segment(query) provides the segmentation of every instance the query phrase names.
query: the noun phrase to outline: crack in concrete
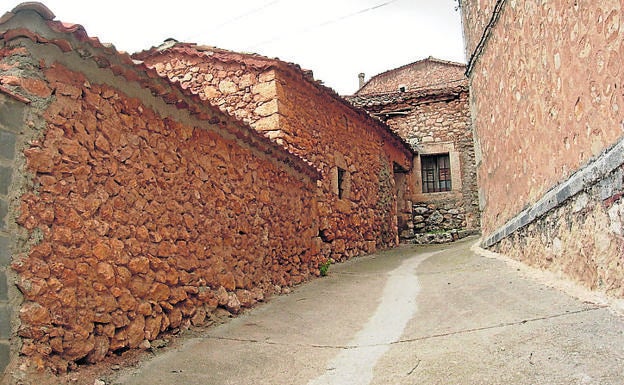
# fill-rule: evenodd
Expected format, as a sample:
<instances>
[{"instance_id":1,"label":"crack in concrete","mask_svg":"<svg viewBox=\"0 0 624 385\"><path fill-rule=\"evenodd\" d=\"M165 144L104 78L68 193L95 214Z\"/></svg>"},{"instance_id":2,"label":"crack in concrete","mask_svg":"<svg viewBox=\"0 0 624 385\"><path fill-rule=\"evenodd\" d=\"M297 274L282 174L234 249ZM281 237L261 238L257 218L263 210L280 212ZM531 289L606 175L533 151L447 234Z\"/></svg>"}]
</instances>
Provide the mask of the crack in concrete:
<instances>
[{"instance_id":1,"label":"crack in concrete","mask_svg":"<svg viewBox=\"0 0 624 385\"><path fill-rule=\"evenodd\" d=\"M421 361L422 360L418 359L416 365L408 372L406 376L409 376L413 374L418 367L420 365Z\"/></svg>"},{"instance_id":2,"label":"crack in concrete","mask_svg":"<svg viewBox=\"0 0 624 385\"><path fill-rule=\"evenodd\" d=\"M285 343L277 341L239 338L208 335L203 338L227 341L249 343L260 343L268 345L283 346L293 346L306 348L346 350L371 348L382 346L389 346L426 340L431 339L477 332L482 331L521 325L529 323L575 315L603 309L607 306L596 306L588 308L550 315L532 318L519 321L509 322L475 328L465 329L443 333L434 334L420 337L399 340L386 343L378 344L348 345L314 344L299 344Z\"/></svg>"},{"instance_id":3,"label":"crack in concrete","mask_svg":"<svg viewBox=\"0 0 624 385\"><path fill-rule=\"evenodd\" d=\"M408 339L402 339L398 341L392 342L389 344L400 344L421 341L430 339L450 336L471 333L481 331L520 325L540 321L569 316L588 312L603 309L607 306L596 306L585 309L581 309L573 311L567 311L564 313L560 313L552 315L532 318L519 321L509 322L476 328L466 329L444 333L435 334L431 335Z\"/></svg>"}]
</instances>

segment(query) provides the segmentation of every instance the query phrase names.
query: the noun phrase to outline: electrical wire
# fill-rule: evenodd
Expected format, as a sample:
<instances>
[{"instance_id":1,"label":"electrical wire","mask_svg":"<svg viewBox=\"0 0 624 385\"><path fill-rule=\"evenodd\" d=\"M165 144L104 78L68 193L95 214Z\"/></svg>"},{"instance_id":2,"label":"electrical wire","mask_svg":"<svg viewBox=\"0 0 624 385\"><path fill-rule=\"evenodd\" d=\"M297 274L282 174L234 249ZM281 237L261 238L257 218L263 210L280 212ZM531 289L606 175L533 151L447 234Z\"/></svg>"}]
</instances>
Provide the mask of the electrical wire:
<instances>
[{"instance_id":1,"label":"electrical wire","mask_svg":"<svg viewBox=\"0 0 624 385\"><path fill-rule=\"evenodd\" d=\"M359 10L318 24L303 28L293 33L289 33L286 37L284 34L277 35L269 39L250 45L245 51L251 51L261 46L269 44L283 39L287 37L291 38L290 37L298 35L320 28L330 25L355 16L368 12L373 11L386 6L395 2L400 0L389 0L371 7Z\"/></svg>"},{"instance_id":2,"label":"electrical wire","mask_svg":"<svg viewBox=\"0 0 624 385\"><path fill-rule=\"evenodd\" d=\"M228 20L209 29L209 32L217 31L230 24L237 21L245 18L253 14L264 10L282 1L280 0L273 0L257 8L252 9L246 12L240 14Z\"/></svg>"}]
</instances>

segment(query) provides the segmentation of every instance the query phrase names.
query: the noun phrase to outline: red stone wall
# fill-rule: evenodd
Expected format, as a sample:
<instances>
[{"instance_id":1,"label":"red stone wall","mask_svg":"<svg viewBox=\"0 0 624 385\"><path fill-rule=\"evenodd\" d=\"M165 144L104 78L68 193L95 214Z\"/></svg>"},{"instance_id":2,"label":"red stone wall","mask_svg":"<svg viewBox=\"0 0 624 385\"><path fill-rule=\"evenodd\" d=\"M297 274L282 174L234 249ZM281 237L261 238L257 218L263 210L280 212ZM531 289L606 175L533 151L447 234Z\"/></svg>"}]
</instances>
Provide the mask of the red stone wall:
<instances>
[{"instance_id":1,"label":"red stone wall","mask_svg":"<svg viewBox=\"0 0 624 385\"><path fill-rule=\"evenodd\" d=\"M304 71L290 69L288 63L281 63L268 58L257 59L253 56L220 50L215 51L219 58L188 53L181 42L170 51L138 56L162 75L172 79L185 79L182 84L220 108L248 121L254 128L312 163L322 174L322 189L319 195L321 236L324 241L323 254L339 260L394 245L397 241L396 208L396 186L393 174L393 161L407 169L411 168L411 155L386 132L385 136L379 132L387 130L361 112L357 112L326 90L313 84ZM352 176L348 198L337 199L337 167L344 169ZM206 94L205 88L212 90Z\"/></svg>"},{"instance_id":2,"label":"red stone wall","mask_svg":"<svg viewBox=\"0 0 624 385\"><path fill-rule=\"evenodd\" d=\"M161 55L145 58L146 64L153 67L161 76L165 77L198 95L204 100L208 100L223 111L254 126L266 126L268 122L272 122L278 117L273 115L277 113L276 90L273 72L269 70L261 70L233 61L226 62L218 61L209 61L203 56L196 54L185 54L166 52Z\"/></svg>"},{"instance_id":3,"label":"red stone wall","mask_svg":"<svg viewBox=\"0 0 624 385\"><path fill-rule=\"evenodd\" d=\"M622 137L624 97L620 91L623 56L622 45L624 36L621 32L621 2L616 0L600 2L543 1L530 0L521 2L507 1L481 56L476 60L471 79L472 106L481 154L479 176L483 210L482 224L485 235L490 234L523 209L532 204L557 183L565 180L580 167ZM470 19L491 9L478 1L463 1L462 9L465 15L469 50L475 43L481 23Z\"/></svg>"},{"instance_id":4,"label":"red stone wall","mask_svg":"<svg viewBox=\"0 0 624 385\"><path fill-rule=\"evenodd\" d=\"M622 2L617 0L599 1L508 1L501 2L501 12L480 52L474 54L471 76L471 104L478 148L477 157L484 244L521 261L565 275L591 288L620 298L624 297L621 263L624 249L623 174L621 152L624 137L622 129L624 100L621 81L624 36L621 22ZM463 0L462 4L469 57L481 36L483 24L492 10L489 2Z\"/></svg>"},{"instance_id":5,"label":"red stone wall","mask_svg":"<svg viewBox=\"0 0 624 385\"><path fill-rule=\"evenodd\" d=\"M32 70L33 78L21 83L36 84L33 108L40 108L44 129L23 152L32 181L14 211L18 223L26 229L33 246L14 256L12 264L24 302L19 309L21 352L32 363L51 366L63 371L69 361L97 362L111 352L143 346L164 331L206 322L212 311L221 306L234 313L274 292L276 286L292 285L318 274L319 252L315 182L270 159L270 156L208 128L161 115L154 103L128 96L122 89L107 86L100 79L74 72L57 63L39 72ZM28 66L46 65L33 58Z\"/></svg>"},{"instance_id":6,"label":"red stone wall","mask_svg":"<svg viewBox=\"0 0 624 385\"><path fill-rule=\"evenodd\" d=\"M470 58L479 43L488 24L490 23L496 3L502 0L459 0L462 13L462 18L467 57Z\"/></svg>"},{"instance_id":7,"label":"red stone wall","mask_svg":"<svg viewBox=\"0 0 624 385\"><path fill-rule=\"evenodd\" d=\"M319 197L321 220L320 228L322 237L331 247L332 256L337 259L372 252L378 249L396 245L398 240L395 180L393 173L393 162L409 169L412 161L401 151L390 145L371 125L375 123L363 118L360 113L346 107L344 103L329 97L312 84L279 72L277 78L279 110L284 141L299 149L315 165L321 170L323 194ZM351 178L348 194L340 200L334 186L336 167L344 168Z\"/></svg>"},{"instance_id":8,"label":"red stone wall","mask_svg":"<svg viewBox=\"0 0 624 385\"><path fill-rule=\"evenodd\" d=\"M356 95L361 95L398 92L400 87L406 87L406 91L427 87L431 87L436 85L464 79L465 66L443 63L436 61L438 59L423 59L425 60L397 68L375 76L368 81L361 89L356 92Z\"/></svg>"}]
</instances>

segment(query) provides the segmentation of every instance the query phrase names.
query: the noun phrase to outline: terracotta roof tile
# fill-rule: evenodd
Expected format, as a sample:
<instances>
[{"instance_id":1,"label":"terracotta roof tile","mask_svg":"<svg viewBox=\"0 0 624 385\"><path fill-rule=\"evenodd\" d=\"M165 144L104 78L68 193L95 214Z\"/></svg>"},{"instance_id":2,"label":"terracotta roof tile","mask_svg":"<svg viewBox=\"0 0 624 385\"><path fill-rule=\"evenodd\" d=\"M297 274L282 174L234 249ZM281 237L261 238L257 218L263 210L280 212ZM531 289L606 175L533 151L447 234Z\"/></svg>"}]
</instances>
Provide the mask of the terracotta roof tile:
<instances>
[{"instance_id":1,"label":"terracotta roof tile","mask_svg":"<svg viewBox=\"0 0 624 385\"><path fill-rule=\"evenodd\" d=\"M20 11L25 10L29 10L37 12L44 20L52 20L56 17L53 12L43 4L39 2L24 2L14 7L11 13L15 14Z\"/></svg>"},{"instance_id":2,"label":"terracotta roof tile","mask_svg":"<svg viewBox=\"0 0 624 385\"><path fill-rule=\"evenodd\" d=\"M467 78L440 84L429 87L424 87L404 92L397 91L389 93L381 93L358 95L349 96L345 98L356 106L363 107L381 106L391 104L404 102L417 99L423 99L447 95L456 95L469 90Z\"/></svg>"},{"instance_id":3,"label":"terracotta roof tile","mask_svg":"<svg viewBox=\"0 0 624 385\"><path fill-rule=\"evenodd\" d=\"M320 171L308 161L287 150L287 149L257 132L243 122L222 112L189 91L162 79L155 71L139 61L133 60L127 53L118 51L110 44L102 44L97 37L90 37L81 25L53 20L55 16L45 5L37 2L27 2L17 6L10 12L5 13L0 19L0 39L6 42L22 37L29 39L36 43L55 45L64 52L76 50L84 50L83 43L92 48L92 52L84 53L83 58L92 60L101 68L109 68L113 73L150 90L153 95L160 97L166 102L180 109L186 109L197 118L219 126L233 135L266 153L274 155L300 172L315 179L320 179ZM34 11L42 18L50 29L50 34L43 31L32 31L22 26L8 27L8 23L21 12ZM29 102L29 100L0 85L0 91L24 102Z\"/></svg>"}]
</instances>

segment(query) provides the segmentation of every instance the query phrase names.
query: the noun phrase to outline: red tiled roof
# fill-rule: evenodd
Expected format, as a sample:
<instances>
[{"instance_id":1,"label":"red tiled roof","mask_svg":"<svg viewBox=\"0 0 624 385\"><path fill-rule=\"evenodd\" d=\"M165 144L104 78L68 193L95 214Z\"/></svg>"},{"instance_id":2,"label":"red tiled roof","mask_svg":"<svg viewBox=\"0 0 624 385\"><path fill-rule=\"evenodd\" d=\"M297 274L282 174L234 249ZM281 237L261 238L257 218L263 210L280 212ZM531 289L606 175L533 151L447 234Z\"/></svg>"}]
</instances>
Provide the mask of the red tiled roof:
<instances>
[{"instance_id":1,"label":"red tiled roof","mask_svg":"<svg viewBox=\"0 0 624 385\"><path fill-rule=\"evenodd\" d=\"M116 76L121 76L130 82L138 83L140 87L149 89L154 96L162 98L167 104L173 104L179 109L185 109L196 118L219 126L230 134L268 154L272 154L298 171L315 179L320 179L320 172L308 161L303 159L277 143L260 134L243 122L222 112L189 91L171 83L164 80L152 69L140 62L136 62L125 52L117 51L113 45L101 43L98 38L89 36L81 25L54 20L55 16L46 6L38 2L27 2L19 5L9 12L0 17L0 39L7 42L22 37L27 38L37 43L55 45L64 52L84 49L83 43L94 49L88 58L94 61L101 68L109 68ZM52 33L30 30L25 26L17 24L12 26L6 25L20 13L33 11L41 17ZM8 90L10 95L14 94L13 90Z\"/></svg>"},{"instance_id":2,"label":"red tiled roof","mask_svg":"<svg viewBox=\"0 0 624 385\"><path fill-rule=\"evenodd\" d=\"M424 87L404 92L400 91L359 95L349 96L345 98L356 106L365 108L370 107L387 105L397 103L407 102L411 100L421 100L429 98L434 98L439 96L454 95L469 91L467 79L461 79L449 82L428 87Z\"/></svg>"}]
</instances>

